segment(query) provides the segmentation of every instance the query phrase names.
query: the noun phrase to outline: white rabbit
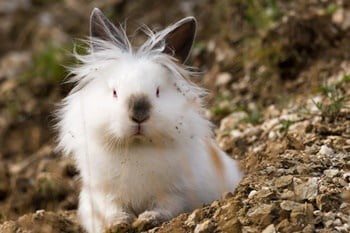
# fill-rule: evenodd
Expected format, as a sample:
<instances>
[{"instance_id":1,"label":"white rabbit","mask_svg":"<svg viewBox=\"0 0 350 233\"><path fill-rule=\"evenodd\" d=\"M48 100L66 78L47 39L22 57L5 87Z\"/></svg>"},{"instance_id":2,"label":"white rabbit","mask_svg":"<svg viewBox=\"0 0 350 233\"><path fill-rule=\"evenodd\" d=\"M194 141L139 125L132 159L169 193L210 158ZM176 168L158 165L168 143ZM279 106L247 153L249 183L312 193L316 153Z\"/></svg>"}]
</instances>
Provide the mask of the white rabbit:
<instances>
[{"instance_id":1,"label":"white rabbit","mask_svg":"<svg viewBox=\"0 0 350 233\"><path fill-rule=\"evenodd\" d=\"M194 17L187 17L157 33L148 32L149 38L139 49L132 48L122 28L114 26L96 7L91 14L91 28L90 48L87 55L75 55L81 64L70 70L73 75L72 81L77 83L71 93L64 99L58 112L58 148L66 154L72 154L81 173L82 181L78 214L83 225L89 233L100 233L110 226L120 230L127 229L132 222L134 227L156 225L177 215L218 199L223 192L232 191L240 180L241 174L236 162L219 149L213 138L211 123L203 116L202 99L204 91L189 81L191 74L182 64L186 59L191 49L195 35L196 23Z\"/></svg>"}]
</instances>

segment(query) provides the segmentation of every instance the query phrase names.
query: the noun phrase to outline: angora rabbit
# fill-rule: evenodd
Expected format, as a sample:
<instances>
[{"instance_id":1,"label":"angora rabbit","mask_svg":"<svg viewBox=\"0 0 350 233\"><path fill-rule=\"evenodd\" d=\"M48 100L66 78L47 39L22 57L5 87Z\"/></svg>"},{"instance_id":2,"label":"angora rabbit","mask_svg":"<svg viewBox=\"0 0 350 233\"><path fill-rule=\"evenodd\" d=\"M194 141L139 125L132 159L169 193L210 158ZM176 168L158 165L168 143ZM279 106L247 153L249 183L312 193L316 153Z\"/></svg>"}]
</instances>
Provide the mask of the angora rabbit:
<instances>
[{"instance_id":1,"label":"angora rabbit","mask_svg":"<svg viewBox=\"0 0 350 233\"><path fill-rule=\"evenodd\" d=\"M196 28L196 20L192 17L185 18L157 33L147 32L149 37L143 45L136 49L131 46L124 30L113 25L97 8L91 13L89 48L87 55L74 54L81 64L71 69L73 76L72 80L77 85L63 101L59 110L57 127L59 132L58 148L66 154L72 154L82 177L82 186L78 212L81 223L89 233L99 233L108 228L114 228L117 232L134 227L152 227L179 214L193 209L219 198L223 192L233 191L241 177L238 165L218 147L213 138L211 123L203 116L202 97L205 92L190 81L191 72L182 65L188 56L194 40Z\"/></svg>"}]
</instances>

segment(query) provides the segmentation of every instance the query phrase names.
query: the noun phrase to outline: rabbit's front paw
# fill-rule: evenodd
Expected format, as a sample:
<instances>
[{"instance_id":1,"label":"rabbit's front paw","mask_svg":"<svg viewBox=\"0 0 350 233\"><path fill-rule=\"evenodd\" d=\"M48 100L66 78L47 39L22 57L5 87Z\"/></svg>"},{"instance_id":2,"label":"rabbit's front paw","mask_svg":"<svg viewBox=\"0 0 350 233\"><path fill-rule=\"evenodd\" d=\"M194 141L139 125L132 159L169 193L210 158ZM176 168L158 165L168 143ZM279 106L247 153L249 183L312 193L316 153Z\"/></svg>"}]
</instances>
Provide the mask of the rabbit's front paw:
<instances>
[{"instance_id":1,"label":"rabbit's front paw","mask_svg":"<svg viewBox=\"0 0 350 233\"><path fill-rule=\"evenodd\" d=\"M138 218L133 222L132 227L138 230L138 231L142 231L150 229L160 224L164 219L161 213L160 213L156 211L146 211L141 214L140 214Z\"/></svg>"},{"instance_id":2,"label":"rabbit's front paw","mask_svg":"<svg viewBox=\"0 0 350 233\"><path fill-rule=\"evenodd\" d=\"M104 233L124 233L129 232L130 228L131 230L131 225L127 222L120 221L122 222L117 222L113 224L109 228L104 231Z\"/></svg>"},{"instance_id":3,"label":"rabbit's front paw","mask_svg":"<svg viewBox=\"0 0 350 233\"><path fill-rule=\"evenodd\" d=\"M114 218L111 225L103 232L105 233L125 233L130 231L131 229L131 222L136 218L131 215L129 215L125 213L121 214L118 214L116 218L115 216Z\"/></svg>"}]
</instances>

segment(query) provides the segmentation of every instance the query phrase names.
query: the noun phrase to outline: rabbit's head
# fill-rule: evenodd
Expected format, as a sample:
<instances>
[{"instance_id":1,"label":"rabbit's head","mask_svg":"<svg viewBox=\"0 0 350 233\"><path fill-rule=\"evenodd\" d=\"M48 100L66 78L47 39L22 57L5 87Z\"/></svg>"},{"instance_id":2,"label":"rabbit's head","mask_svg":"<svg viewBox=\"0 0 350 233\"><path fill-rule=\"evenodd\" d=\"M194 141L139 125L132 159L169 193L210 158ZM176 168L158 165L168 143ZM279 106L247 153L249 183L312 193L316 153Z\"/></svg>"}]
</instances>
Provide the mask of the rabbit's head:
<instances>
[{"instance_id":1,"label":"rabbit's head","mask_svg":"<svg viewBox=\"0 0 350 233\"><path fill-rule=\"evenodd\" d=\"M157 33L148 32L149 37L144 44L137 49L132 48L122 28L115 26L96 8L91 15L91 28L90 49L88 55L75 55L82 62L78 67L72 68L73 78L78 83L70 96L81 96L82 112L87 130L98 133L107 144L115 145L125 142L132 142L163 143L175 141L177 137L193 137L190 132L201 110L201 97L203 90L197 87L189 81L190 72L182 64L187 58L192 46L195 34L196 23L194 18L188 17Z\"/></svg>"}]
</instances>

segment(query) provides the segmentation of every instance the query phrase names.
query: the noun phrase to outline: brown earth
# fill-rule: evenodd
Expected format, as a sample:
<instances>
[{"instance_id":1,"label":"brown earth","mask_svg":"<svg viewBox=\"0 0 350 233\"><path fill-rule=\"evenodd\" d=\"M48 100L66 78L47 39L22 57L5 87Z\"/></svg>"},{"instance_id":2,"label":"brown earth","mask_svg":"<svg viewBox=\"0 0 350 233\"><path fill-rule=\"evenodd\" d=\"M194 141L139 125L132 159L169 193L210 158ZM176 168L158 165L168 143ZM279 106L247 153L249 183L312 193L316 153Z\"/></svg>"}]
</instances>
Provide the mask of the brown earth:
<instances>
[{"instance_id":1,"label":"brown earth","mask_svg":"<svg viewBox=\"0 0 350 233\"><path fill-rule=\"evenodd\" d=\"M89 13L94 6L99 6L111 17L119 21L127 18L131 33L139 21L155 28L162 27L186 15L195 15L199 23L198 37L189 63L198 67L206 73L195 81L213 91L208 99L209 107L208 115L218 126L217 139L221 147L239 161L245 176L235 191L224 195L222 199L191 213L185 213L149 232L242 232L246 233L301 232L350 232L350 101L349 97L350 69L350 7L346 0L330 1L244 1L240 0L224 1L136 1L110 0L103 4L89 3L82 0L58 1L31 0L0 2L0 83L0 232L83 232L77 222L75 213L79 191L79 174L71 160L63 157L54 150L54 107L72 86L62 83L66 72L59 64L68 65L72 62L65 50L71 51L74 38L82 38L87 34Z\"/></svg>"}]
</instances>

